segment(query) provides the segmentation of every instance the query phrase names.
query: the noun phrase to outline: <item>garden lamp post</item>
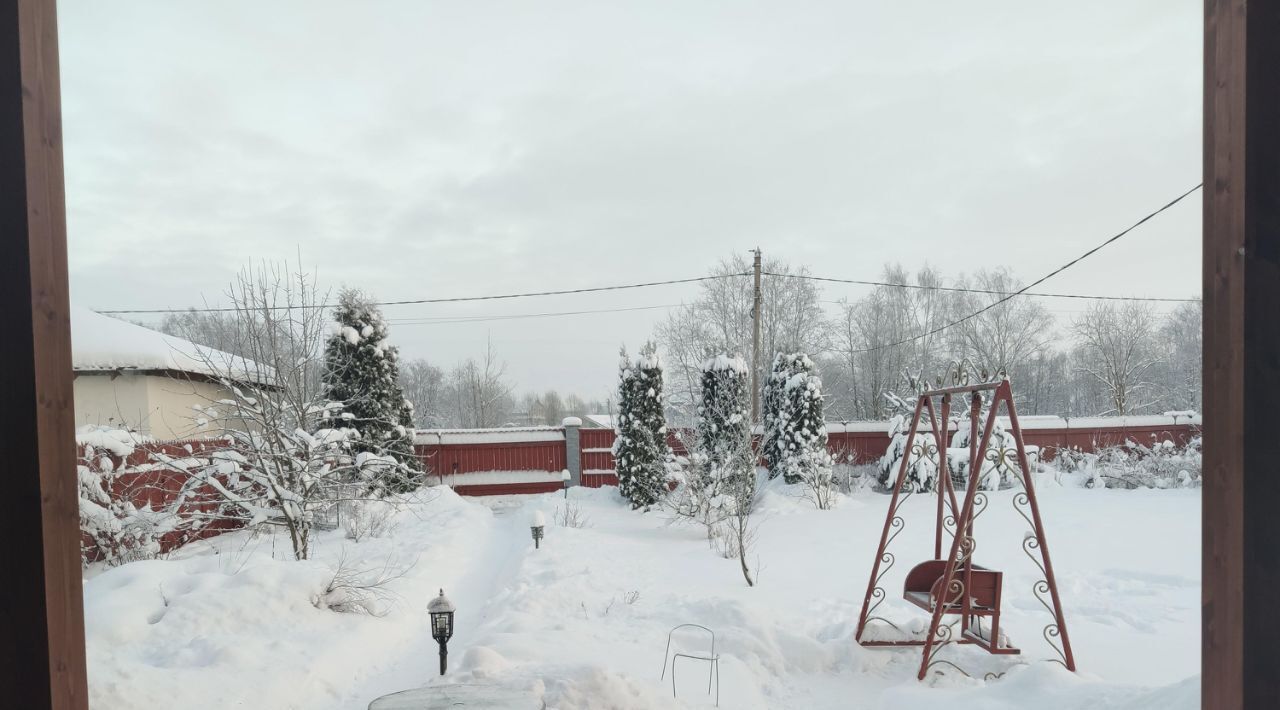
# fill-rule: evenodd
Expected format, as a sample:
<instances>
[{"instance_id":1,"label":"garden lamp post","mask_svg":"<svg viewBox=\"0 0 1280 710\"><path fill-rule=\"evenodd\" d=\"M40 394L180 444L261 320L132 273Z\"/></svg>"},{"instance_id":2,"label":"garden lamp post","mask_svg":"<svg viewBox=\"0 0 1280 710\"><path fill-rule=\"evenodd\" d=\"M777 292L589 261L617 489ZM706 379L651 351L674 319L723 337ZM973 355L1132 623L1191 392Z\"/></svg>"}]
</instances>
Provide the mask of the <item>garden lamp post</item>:
<instances>
[{"instance_id":1,"label":"garden lamp post","mask_svg":"<svg viewBox=\"0 0 1280 710\"><path fill-rule=\"evenodd\" d=\"M430 617L432 635L439 645L440 667L440 675L444 675L447 667L447 643L453 634L455 605L444 595L442 588L438 597L434 598L428 605L428 610Z\"/></svg>"},{"instance_id":2,"label":"garden lamp post","mask_svg":"<svg viewBox=\"0 0 1280 710\"><path fill-rule=\"evenodd\" d=\"M531 521L531 534L535 544L535 549L540 549L540 541L544 538L545 518L541 510L534 512Z\"/></svg>"}]
</instances>

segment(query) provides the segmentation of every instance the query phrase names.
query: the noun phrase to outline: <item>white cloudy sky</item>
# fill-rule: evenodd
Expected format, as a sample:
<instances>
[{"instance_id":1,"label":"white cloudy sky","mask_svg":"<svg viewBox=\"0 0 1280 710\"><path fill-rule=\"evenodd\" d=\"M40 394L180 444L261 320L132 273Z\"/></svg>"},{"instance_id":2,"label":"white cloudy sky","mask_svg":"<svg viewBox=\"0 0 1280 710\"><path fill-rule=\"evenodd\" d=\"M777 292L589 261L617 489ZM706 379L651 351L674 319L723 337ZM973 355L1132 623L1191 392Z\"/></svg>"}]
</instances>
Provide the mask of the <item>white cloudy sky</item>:
<instances>
[{"instance_id":1,"label":"white cloudy sky","mask_svg":"<svg viewBox=\"0 0 1280 710\"><path fill-rule=\"evenodd\" d=\"M579 287L702 275L716 259L757 246L831 277L874 278L885 262L930 263L952 273L1005 263L1030 281L1078 254L1200 181L1201 5L1197 0L1090 0L1086 2L567 2L357 2L62 0L60 11L72 293L77 302L95 308L175 307L218 301L226 282L248 259L304 258L326 284L359 286L386 300ZM396 326L392 334L406 355L449 364L493 341L521 387L558 387L601 397L612 386L617 346L644 340L664 309L565 318ZM1189 200L1054 282L1055 290L1122 295L1188 296L1199 293L1199 198ZM493 315L674 304L693 296L695 285L600 295L388 309L391 317ZM825 290L827 299L860 294L853 286ZM1077 305L1054 304L1064 319Z\"/></svg>"}]
</instances>

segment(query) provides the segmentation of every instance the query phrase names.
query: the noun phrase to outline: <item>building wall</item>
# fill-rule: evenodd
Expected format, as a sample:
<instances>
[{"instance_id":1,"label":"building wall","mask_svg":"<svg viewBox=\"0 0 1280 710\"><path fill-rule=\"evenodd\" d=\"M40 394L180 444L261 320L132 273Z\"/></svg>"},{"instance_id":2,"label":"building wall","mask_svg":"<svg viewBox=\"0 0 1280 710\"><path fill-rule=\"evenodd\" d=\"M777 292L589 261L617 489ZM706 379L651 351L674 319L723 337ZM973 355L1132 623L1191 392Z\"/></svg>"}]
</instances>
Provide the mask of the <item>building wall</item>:
<instances>
[{"instance_id":1,"label":"building wall","mask_svg":"<svg viewBox=\"0 0 1280 710\"><path fill-rule=\"evenodd\" d=\"M180 380L158 375L123 373L113 377L106 373L77 373L74 384L74 403L77 425L103 425L132 430L161 441L204 437L218 434L223 423L211 421L203 424L198 421L200 415L192 409L193 405L208 406L231 396L227 389L209 382Z\"/></svg>"},{"instance_id":2,"label":"building wall","mask_svg":"<svg viewBox=\"0 0 1280 710\"><path fill-rule=\"evenodd\" d=\"M83 374L77 373L74 380L73 395L76 425L107 426L146 433L150 432L147 423L149 412L146 375L121 374L113 378L107 374Z\"/></svg>"}]
</instances>

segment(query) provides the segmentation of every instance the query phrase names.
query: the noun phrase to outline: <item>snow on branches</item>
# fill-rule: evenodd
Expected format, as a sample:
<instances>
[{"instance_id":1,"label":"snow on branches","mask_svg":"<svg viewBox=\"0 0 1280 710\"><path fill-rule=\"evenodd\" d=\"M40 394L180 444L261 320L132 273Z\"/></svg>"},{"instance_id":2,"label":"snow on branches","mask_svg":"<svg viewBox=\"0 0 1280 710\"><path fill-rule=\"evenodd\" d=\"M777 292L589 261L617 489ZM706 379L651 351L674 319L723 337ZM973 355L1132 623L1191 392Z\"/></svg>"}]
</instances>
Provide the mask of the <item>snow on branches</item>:
<instances>
[{"instance_id":1,"label":"snow on branches","mask_svg":"<svg viewBox=\"0 0 1280 710\"><path fill-rule=\"evenodd\" d=\"M664 411L662 364L651 341L643 347L639 359L632 362L623 348L619 368L619 409L616 426L617 434L613 448L620 493L631 501L632 507L648 509L665 493L672 456L666 440L667 431Z\"/></svg>"}]
</instances>

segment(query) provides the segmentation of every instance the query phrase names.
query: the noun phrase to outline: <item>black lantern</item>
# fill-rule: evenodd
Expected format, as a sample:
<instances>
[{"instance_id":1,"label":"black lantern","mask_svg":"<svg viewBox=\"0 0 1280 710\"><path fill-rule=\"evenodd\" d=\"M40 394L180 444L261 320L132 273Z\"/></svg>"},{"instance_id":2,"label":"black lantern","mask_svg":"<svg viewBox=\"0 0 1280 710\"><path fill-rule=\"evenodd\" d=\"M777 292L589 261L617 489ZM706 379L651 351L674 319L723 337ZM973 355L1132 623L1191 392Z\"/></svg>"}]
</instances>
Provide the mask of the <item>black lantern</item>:
<instances>
[{"instance_id":1,"label":"black lantern","mask_svg":"<svg viewBox=\"0 0 1280 710\"><path fill-rule=\"evenodd\" d=\"M544 538L545 521L544 514L540 511L535 511L531 520L531 534L535 544L535 549L540 549L540 541Z\"/></svg>"},{"instance_id":2,"label":"black lantern","mask_svg":"<svg viewBox=\"0 0 1280 710\"><path fill-rule=\"evenodd\" d=\"M447 643L453 634L455 606L446 596L441 588L439 595L428 604L432 635L439 645L440 667L440 674L444 676L447 666Z\"/></svg>"}]
</instances>

